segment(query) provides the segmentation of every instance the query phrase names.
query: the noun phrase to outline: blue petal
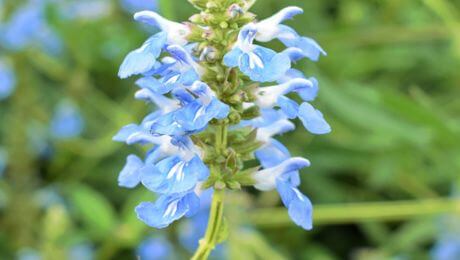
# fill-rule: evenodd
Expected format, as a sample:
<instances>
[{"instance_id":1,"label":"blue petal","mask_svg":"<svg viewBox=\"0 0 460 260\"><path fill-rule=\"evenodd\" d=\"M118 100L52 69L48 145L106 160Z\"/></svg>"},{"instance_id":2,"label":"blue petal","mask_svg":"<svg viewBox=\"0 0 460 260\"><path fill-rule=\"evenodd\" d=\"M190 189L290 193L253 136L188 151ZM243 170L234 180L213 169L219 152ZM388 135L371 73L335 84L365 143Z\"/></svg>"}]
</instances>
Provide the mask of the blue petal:
<instances>
[{"instance_id":1,"label":"blue petal","mask_svg":"<svg viewBox=\"0 0 460 260\"><path fill-rule=\"evenodd\" d=\"M310 38L306 37L302 37L297 34L293 29L287 26L283 25L279 25L281 31L279 39L284 44L288 47L293 47L298 48L302 50L304 56L307 57L313 61L317 61L321 54L326 55L326 53L316 41ZM289 35L289 37L283 37L283 35Z\"/></svg>"},{"instance_id":2,"label":"blue petal","mask_svg":"<svg viewBox=\"0 0 460 260\"><path fill-rule=\"evenodd\" d=\"M191 85L196 81L200 79L199 75L194 71L196 70L191 69L183 73L182 74L179 82L187 86Z\"/></svg>"},{"instance_id":3,"label":"blue petal","mask_svg":"<svg viewBox=\"0 0 460 260\"><path fill-rule=\"evenodd\" d=\"M123 127L112 139L113 141L122 142L126 142L129 137L137 132L141 131L142 129L142 128L135 124L130 124L128 125Z\"/></svg>"},{"instance_id":4,"label":"blue petal","mask_svg":"<svg viewBox=\"0 0 460 260\"><path fill-rule=\"evenodd\" d=\"M84 126L84 121L77 106L72 103L68 101L63 101L58 104L55 113L52 119L51 124L50 131L54 138L60 139L64 139L73 138L78 136L82 133Z\"/></svg>"},{"instance_id":5,"label":"blue petal","mask_svg":"<svg viewBox=\"0 0 460 260\"><path fill-rule=\"evenodd\" d=\"M164 228L168 226L173 222L181 218L186 215L189 216L193 215L199 207L199 199L193 192L185 194L180 194L164 195L159 198L155 203L144 202L137 206L135 210L137 214L138 218L148 225L155 228Z\"/></svg>"},{"instance_id":6,"label":"blue petal","mask_svg":"<svg viewBox=\"0 0 460 260\"><path fill-rule=\"evenodd\" d=\"M138 157L134 155L129 155L126 164L120 173L118 179L119 186L129 188L134 188L140 183L141 179L141 175L140 168L144 165L141 159Z\"/></svg>"},{"instance_id":7,"label":"blue petal","mask_svg":"<svg viewBox=\"0 0 460 260\"><path fill-rule=\"evenodd\" d=\"M157 134L173 136L188 134L192 132L187 131L180 125L175 121L175 113L173 112L164 115L158 118L151 126L151 127L150 131Z\"/></svg>"},{"instance_id":8,"label":"blue petal","mask_svg":"<svg viewBox=\"0 0 460 260\"><path fill-rule=\"evenodd\" d=\"M285 83L293 79L298 78L305 78L304 74L300 71L296 69L289 69L284 76L277 80L278 83L281 84Z\"/></svg>"},{"instance_id":9,"label":"blue petal","mask_svg":"<svg viewBox=\"0 0 460 260\"><path fill-rule=\"evenodd\" d=\"M158 58L161 53L162 49L165 45L167 40L167 35L165 32L161 32L150 37L140 48L133 51L127 55L123 62L121 66L118 74L120 78L126 78L133 75L141 74L146 73L153 69L156 63L156 59Z\"/></svg>"},{"instance_id":10,"label":"blue petal","mask_svg":"<svg viewBox=\"0 0 460 260\"><path fill-rule=\"evenodd\" d=\"M228 67L235 67L239 66L239 62L241 57L242 57L243 53L240 48L234 48L224 56L224 61L223 59L224 64Z\"/></svg>"},{"instance_id":11,"label":"blue petal","mask_svg":"<svg viewBox=\"0 0 460 260\"><path fill-rule=\"evenodd\" d=\"M293 119L297 117L299 108L299 105L294 101L284 96L280 96L277 101L277 103L279 106L289 119Z\"/></svg>"},{"instance_id":12,"label":"blue petal","mask_svg":"<svg viewBox=\"0 0 460 260\"><path fill-rule=\"evenodd\" d=\"M295 158L290 158L275 166L261 170L253 174L253 178L256 183L254 186L257 190L268 191L274 189L276 185L276 181L280 179L285 180L284 176L288 175L295 171L297 171L305 167L310 166L310 162L306 159L298 157L293 157Z\"/></svg>"},{"instance_id":13,"label":"blue petal","mask_svg":"<svg viewBox=\"0 0 460 260\"><path fill-rule=\"evenodd\" d=\"M290 58L291 62L295 62L300 60L306 57L305 53L302 49L294 47L290 47L288 48L282 52L282 53L286 55Z\"/></svg>"},{"instance_id":14,"label":"blue petal","mask_svg":"<svg viewBox=\"0 0 460 260\"><path fill-rule=\"evenodd\" d=\"M274 15L262 21L268 25L269 24L273 26L275 26L286 20L292 19L295 16L303 13L303 9L299 7L294 6L290 6L285 8L284 8Z\"/></svg>"},{"instance_id":15,"label":"blue petal","mask_svg":"<svg viewBox=\"0 0 460 260\"><path fill-rule=\"evenodd\" d=\"M312 87L299 90L298 93L303 100L304 101L308 102L312 101L317 97L319 89L318 83L317 79L312 77L308 79L313 83Z\"/></svg>"},{"instance_id":16,"label":"blue petal","mask_svg":"<svg viewBox=\"0 0 460 260\"><path fill-rule=\"evenodd\" d=\"M16 86L16 77L11 67L4 63L0 60L0 100L2 100L10 96L13 92Z\"/></svg>"},{"instance_id":17,"label":"blue petal","mask_svg":"<svg viewBox=\"0 0 460 260\"><path fill-rule=\"evenodd\" d=\"M161 237L152 237L143 241L139 246L137 250L137 254L140 259L150 260L159 259L171 259L171 255L173 254L173 248L169 241Z\"/></svg>"},{"instance_id":18,"label":"blue petal","mask_svg":"<svg viewBox=\"0 0 460 260\"><path fill-rule=\"evenodd\" d=\"M174 86L175 85L166 85L161 83L160 81L153 77L149 76L150 77L143 77L137 80L136 83L139 87L151 90L153 92L159 94L165 94L171 91Z\"/></svg>"},{"instance_id":19,"label":"blue petal","mask_svg":"<svg viewBox=\"0 0 460 260\"><path fill-rule=\"evenodd\" d=\"M255 155L261 164L263 168L270 168L275 166L290 158L290 154L288 150L283 144L278 141L274 139L271 139L271 142L255 152Z\"/></svg>"},{"instance_id":20,"label":"blue petal","mask_svg":"<svg viewBox=\"0 0 460 260\"><path fill-rule=\"evenodd\" d=\"M157 3L156 1L136 0L121 0L121 6L128 12L134 13L135 12L139 12L145 10L150 10L154 11L158 8Z\"/></svg>"},{"instance_id":21,"label":"blue petal","mask_svg":"<svg viewBox=\"0 0 460 260\"><path fill-rule=\"evenodd\" d=\"M268 82L275 81L282 77L289 70L291 66L291 62L289 56L283 53L278 54L272 50L260 46L256 46L252 53L245 53L242 57L240 61L240 69L245 75L249 76L251 80L261 82Z\"/></svg>"},{"instance_id":22,"label":"blue petal","mask_svg":"<svg viewBox=\"0 0 460 260\"><path fill-rule=\"evenodd\" d=\"M432 257L433 260L455 260L460 259L460 238L441 238L436 244L431 253Z\"/></svg>"},{"instance_id":23,"label":"blue petal","mask_svg":"<svg viewBox=\"0 0 460 260\"><path fill-rule=\"evenodd\" d=\"M225 118L228 114L230 109L229 109L228 105L222 103L218 99L214 98L207 106L202 104L198 101L193 102L188 104L180 110L176 111L174 117L177 123L185 130L189 132L195 131L206 127L209 122L210 121L215 118L220 119Z\"/></svg>"},{"instance_id":24,"label":"blue petal","mask_svg":"<svg viewBox=\"0 0 460 260\"><path fill-rule=\"evenodd\" d=\"M325 120L322 114L319 110L317 110L312 106L308 103L305 102L300 106L299 111L299 115L298 115L304 126L311 133L320 135L321 134L326 134L331 132L331 128L330 126Z\"/></svg>"},{"instance_id":25,"label":"blue petal","mask_svg":"<svg viewBox=\"0 0 460 260\"><path fill-rule=\"evenodd\" d=\"M291 219L298 225L302 227L307 230L311 230L313 226L312 223L312 216L313 208L311 203L309 199L304 195L296 188L291 186L291 184L287 182L281 180L277 180L277 189L279 193L284 205L288 208L288 213Z\"/></svg>"},{"instance_id":26,"label":"blue petal","mask_svg":"<svg viewBox=\"0 0 460 260\"><path fill-rule=\"evenodd\" d=\"M18 9L11 17L9 23L5 25L4 30L2 30L1 43L7 48L15 50L20 50L32 43L38 32L45 26L43 14L41 8L36 8L32 5L28 5Z\"/></svg>"},{"instance_id":27,"label":"blue petal","mask_svg":"<svg viewBox=\"0 0 460 260\"><path fill-rule=\"evenodd\" d=\"M165 159L156 164L155 167L151 165L145 167L141 170L143 175L142 182L149 190L159 193L166 194L185 192L195 187L199 181L206 179L209 174L209 170L197 155L189 162L184 161L177 156L173 156Z\"/></svg>"}]
</instances>

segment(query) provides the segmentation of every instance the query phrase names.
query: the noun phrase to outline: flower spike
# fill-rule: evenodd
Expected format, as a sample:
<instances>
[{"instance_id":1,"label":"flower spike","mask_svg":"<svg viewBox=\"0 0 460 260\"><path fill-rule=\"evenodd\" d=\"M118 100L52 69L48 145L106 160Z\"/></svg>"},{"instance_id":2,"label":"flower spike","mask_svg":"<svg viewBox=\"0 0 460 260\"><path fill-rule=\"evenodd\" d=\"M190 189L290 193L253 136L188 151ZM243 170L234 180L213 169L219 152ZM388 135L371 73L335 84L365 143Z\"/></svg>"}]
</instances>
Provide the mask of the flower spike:
<instances>
[{"instance_id":1,"label":"flower spike","mask_svg":"<svg viewBox=\"0 0 460 260\"><path fill-rule=\"evenodd\" d=\"M225 189L239 190L244 186L252 186L262 191L276 190L292 221L306 230L312 229L312 203L300 190L300 170L310 166L310 161L304 158L292 156L287 148L274 138L294 130L296 125L292 120L299 120L311 134L319 135L331 132L331 128L320 111L311 104L318 97L319 87L318 81L293 68L297 61L305 58L315 61L326 52L312 39L301 36L292 28L282 23L304 13L300 7L288 7L265 20L255 21L255 15L247 11L255 1L238 0L224 1L189 0L201 12L192 16L189 23L179 23L168 20L153 11L142 11L135 14L135 20L158 28L160 32L153 35L139 48L128 54L120 68L119 76L123 78L138 75L135 98L153 104L154 109L138 124L130 124L124 127L112 138L116 141L144 145L149 150L143 159L135 155L129 155L119 177L119 186L133 188L140 184L158 196L156 202L143 202L134 209L139 219L154 228L164 228L184 217L191 217L198 212L197 217L209 215L205 211L211 211L204 237L200 242L193 259L205 259L220 240L223 224ZM275 51L262 44L275 39L281 41L287 48ZM258 160L260 167L248 168L254 158Z\"/></svg>"}]
</instances>

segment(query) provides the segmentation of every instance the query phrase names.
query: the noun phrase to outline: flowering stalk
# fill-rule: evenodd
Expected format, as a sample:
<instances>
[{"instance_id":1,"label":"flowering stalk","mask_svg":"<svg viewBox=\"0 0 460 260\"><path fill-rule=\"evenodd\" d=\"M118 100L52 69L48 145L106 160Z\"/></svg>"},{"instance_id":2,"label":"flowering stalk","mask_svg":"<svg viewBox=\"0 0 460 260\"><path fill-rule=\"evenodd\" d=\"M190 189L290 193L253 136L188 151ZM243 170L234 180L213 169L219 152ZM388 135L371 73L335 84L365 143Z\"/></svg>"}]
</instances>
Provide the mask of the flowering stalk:
<instances>
[{"instance_id":1,"label":"flowering stalk","mask_svg":"<svg viewBox=\"0 0 460 260\"><path fill-rule=\"evenodd\" d=\"M255 21L255 16L248 11L255 1L243 0L188 0L202 12L191 17L189 23L178 23L170 21L151 11L143 11L135 14L135 20L160 28L161 32L150 37L140 48L129 53L121 65L119 76L125 78L134 75L142 75L136 83L140 88L135 97L155 104L158 109L147 116L141 124L131 124L124 127L113 139L131 144L139 143L152 146L144 161L135 155L130 155L119 177L119 185L132 189L140 183L160 196L155 203L145 202L136 207L138 218L154 228L163 228L183 217L192 217L200 207L200 198L203 191L209 189L214 191L208 228L193 259L207 259L211 251L224 238L223 217L224 194L226 189L238 190L247 185L263 191L277 189L293 221L307 230L312 228L312 207L309 199L296 188L300 185L299 170L310 165L308 160L291 156L287 149L272 137L293 130L295 125L289 120L299 118L307 130L314 134L325 134L331 131L322 114L309 103L315 99L318 91L318 82L313 78L306 78L301 72L291 68L293 63L307 57L315 62L324 51L314 40L299 35L293 29L281 23L303 12L299 7L288 7L271 17L260 21ZM288 48L278 53L254 42L266 42L279 39ZM262 167L248 168L247 163L257 158ZM302 99L301 105L290 98L295 93Z\"/></svg>"},{"instance_id":2,"label":"flowering stalk","mask_svg":"<svg viewBox=\"0 0 460 260\"><path fill-rule=\"evenodd\" d=\"M207 259L212 251L219 242L219 236L222 226L224 219L223 220L224 202L223 200L224 196L224 190L216 190L213 196L208 224L208 226L204 238L200 240L198 248L191 260L200 260Z\"/></svg>"}]
</instances>

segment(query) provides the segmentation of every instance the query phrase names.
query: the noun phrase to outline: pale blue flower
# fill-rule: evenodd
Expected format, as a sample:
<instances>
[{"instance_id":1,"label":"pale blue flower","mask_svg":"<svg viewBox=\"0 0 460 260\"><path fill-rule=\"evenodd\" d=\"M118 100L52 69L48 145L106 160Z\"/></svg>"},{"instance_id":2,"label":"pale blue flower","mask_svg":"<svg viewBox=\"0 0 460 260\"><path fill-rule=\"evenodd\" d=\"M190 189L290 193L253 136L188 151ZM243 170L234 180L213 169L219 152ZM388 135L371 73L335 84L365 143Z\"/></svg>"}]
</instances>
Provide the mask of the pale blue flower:
<instances>
[{"instance_id":1,"label":"pale blue flower","mask_svg":"<svg viewBox=\"0 0 460 260\"><path fill-rule=\"evenodd\" d=\"M293 157L295 158L290 158L285 160L279 164L275 166L261 170L253 174L253 177L256 182L254 187L260 190L265 191L271 190L275 188L277 179L283 176L292 172L297 171L305 167L310 166L310 162L306 159L298 157Z\"/></svg>"},{"instance_id":2,"label":"pale blue flower","mask_svg":"<svg viewBox=\"0 0 460 260\"><path fill-rule=\"evenodd\" d=\"M157 63L157 59L160 55L162 51L171 45L185 46L188 42L186 37L189 33L189 28L185 25L167 20L155 12L149 11L141 11L134 15L135 20L156 27L162 31L152 36L139 48L128 54L121 66L118 74L120 78L126 78L133 75L144 74L155 68Z\"/></svg>"},{"instance_id":3,"label":"pale blue flower","mask_svg":"<svg viewBox=\"0 0 460 260\"><path fill-rule=\"evenodd\" d=\"M158 5L157 0L120 0L122 8L128 12L133 13L141 11L146 10L154 11L158 9Z\"/></svg>"},{"instance_id":4,"label":"pale blue flower","mask_svg":"<svg viewBox=\"0 0 460 260\"><path fill-rule=\"evenodd\" d=\"M167 40L167 36L166 32L161 32L152 36L139 48L129 53L124 60L121 66L118 74L120 78L125 78L129 77L133 75L142 74L146 73L153 69L157 61L156 60L160 55L165 44Z\"/></svg>"},{"instance_id":5,"label":"pale blue flower","mask_svg":"<svg viewBox=\"0 0 460 260\"><path fill-rule=\"evenodd\" d=\"M458 239L442 239L437 242L434 248L431 253L432 255L432 259L435 260L456 260L460 259L460 238L456 238Z\"/></svg>"},{"instance_id":6,"label":"pale blue flower","mask_svg":"<svg viewBox=\"0 0 460 260\"><path fill-rule=\"evenodd\" d=\"M51 54L58 54L62 49L62 43L58 36L50 27L47 23L45 17L45 3L42 1L31 1L23 6L21 6L11 15L10 20L5 23L1 28L0 35L0 44L4 46L5 48L17 51L23 50L24 48L32 46L37 46Z\"/></svg>"},{"instance_id":7,"label":"pale blue flower","mask_svg":"<svg viewBox=\"0 0 460 260\"><path fill-rule=\"evenodd\" d=\"M16 86L16 78L15 74L13 70L9 65L9 64L1 60L0 61L0 100L2 100L8 98L13 92Z\"/></svg>"},{"instance_id":8,"label":"pale blue flower","mask_svg":"<svg viewBox=\"0 0 460 260\"><path fill-rule=\"evenodd\" d=\"M181 108L156 118L151 125L151 131L158 134L174 136L186 135L202 131L212 119L223 119L229 114L230 110L229 106L220 101L209 87L204 82L195 81L190 87L184 86L173 91L173 95L181 104Z\"/></svg>"},{"instance_id":9,"label":"pale blue flower","mask_svg":"<svg viewBox=\"0 0 460 260\"><path fill-rule=\"evenodd\" d=\"M292 183L287 180L283 178L278 178L276 181L276 186L284 205L288 208L288 213L291 219L298 225L302 227L307 230L311 230L313 226L312 223L312 213L313 209L312 204L309 199L298 190Z\"/></svg>"},{"instance_id":10,"label":"pale blue flower","mask_svg":"<svg viewBox=\"0 0 460 260\"><path fill-rule=\"evenodd\" d=\"M95 259L94 250L93 246L87 243L80 243L82 244L78 244L71 247L68 253L68 259L71 260L91 260Z\"/></svg>"},{"instance_id":11,"label":"pale blue flower","mask_svg":"<svg viewBox=\"0 0 460 260\"><path fill-rule=\"evenodd\" d=\"M142 260L169 259L173 259L173 247L170 242L163 237L155 236L157 237L150 237L144 240L139 246L136 252L137 257Z\"/></svg>"},{"instance_id":12,"label":"pale blue flower","mask_svg":"<svg viewBox=\"0 0 460 260\"><path fill-rule=\"evenodd\" d=\"M148 75L138 80L136 84L142 88L151 90L153 92L159 94L165 94L177 88L181 88L183 86L190 86L196 82L204 72L200 65L192 57L187 49L177 45L172 45L166 48L166 49L171 56L163 59L161 63L156 63L156 67L147 73ZM157 76L158 78L152 77Z\"/></svg>"},{"instance_id":13,"label":"pale blue flower","mask_svg":"<svg viewBox=\"0 0 460 260\"><path fill-rule=\"evenodd\" d=\"M20 260L41 260L43 259L40 254L40 252L34 249L28 248L23 248L19 250L17 254L17 259Z\"/></svg>"},{"instance_id":14,"label":"pale blue flower","mask_svg":"<svg viewBox=\"0 0 460 260\"><path fill-rule=\"evenodd\" d=\"M305 128L309 131L314 134L326 134L331 132L331 128L330 126L325 120L322 113L318 110L308 103L305 102L300 106L299 111L298 117L300 118Z\"/></svg>"},{"instance_id":15,"label":"pale blue flower","mask_svg":"<svg viewBox=\"0 0 460 260\"><path fill-rule=\"evenodd\" d=\"M300 36L295 30L288 26L280 24L285 20L292 19L295 15L302 14L303 10L298 7L288 7L283 9L271 17L256 23L256 27L257 33L255 37L256 40L262 42L268 42L276 38L288 47L294 47L301 50L301 55L314 61L318 61L320 54L326 55L326 53L319 45L316 41L310 38Z\"/></svg>"},{"instance_id":16,"label":"pale blue flower","mask_svg":"<svg viewBox=\"0 0 460 260\"><path fill-rule=\"evenodd\" d=\"M185 46L188 42L187 37L190 32L190 28L187 25L171 21L163 17L157 13L152 11L142 11L135 14L134 17L135 20L157 28L162 31L167 33L167 45L178 45Z\"/></svg>"},{"instance_id":17,"label":"pale blue flower","mask_svg":"<svg viewBox=\"0 0 460 260\"><path fill-rule=\"evenodd\" d=\"M64 100L58 104L52 119L50 129L51 133L54 138L61 139L66 139L73 138L79 136L82 132L84 128L84 121L82 116L77 106L70 101Z\"/></svg>"},{"instance_id":18,"label":"pale blue flower","mask_svg":"<svg viewBox=\"0 0 460 260\"><path fill-rule=\"evenodd\" d=\"M261 177L255 187L259 189L273 189L273 181L284 205L288 208L289 215L294 222L305 229L308 230L312 229L312 205L309 199L296 188L300 185L300 180L298 171L300 168L307 167L310 165L309 161L304 159L295 159L295 164L290 157L289 151L280 143L272 138L270 143L257 151L255 155L265 169L277 169L268 173L262 173L266 176L258 176ZM287 164L292 166L286 167L285 165Z\"/></svg>"},{"instance_id":19,"label":"pale blue flower","mask_svg":"<svg viewBox=\"0 0 460 260\"><path fill-rule=\"evenodd\" d=\"M70 20L96 20L101 19L108 16L112 9L112 5L111 1L103 0L56 0L59 1L55 4L58 8L60 14L62 18Z\"/></svg>"},{"instance_id":20,"label":"pale blue flower","mask_svg":"<svg viewBox=\"0 0 460 260\"><path fill-rule=\"evenodd\" d=\"M190 160L185 160L177 156L172 156L161 161L154 165L152 164L145 165L141 170L142 178L142 182L145 187L154 192L162 194L182 193L192 189L198 184L198 182L206 180L209 175L209 170L205 164L201 160L197 155Z\"/></svg>"},{"instance_id":21,"label":"pale blue flower","mask_svg":"<svg viewBox=\"0 0 460 260\"><path fill-rule=\"evenodd\" d=\"M432 258L434 260L456 260L460 258L460 220L458 215L453 214L451 215L442 216L438 221L438 226L439 232L437 236L437 240L431 252ZM454 196L458 197L458 195L454 193Z\"/></svg>"},{"instance_id":22,"label":"pale blue flower","mask_svg":"<svg viewBox=\"0 0 460 260\"><path fill-rule=\"evenodd\" d=\"M331 128L324 118L321 112L313 107L310 103L305 102L300 105L295 101L287 97L286 95L292 92L296 92L305 101L313 100L316 96L318 91L318 86L317 82L314 78L310 79L300 78L293 78L281 84L267 87L261 87L256 90L255 96L257 97L255 104L263 109L271 109L278 106L289 119L293 119L299 117L306 129L313 134L326 134L331 132Z\"/></svg>"},{"instance_id":23,"label":"pale blue flower","mask_svg":"<svg viewBox=\"0 0 460 260\"><path fill-rule=\"evenodd\" d=\"M118 182L119 186L129 188L133 188L137 186L141 181L141 174L140 170L144 165L143 161L140 158L135 155L130 155L127 157L127 161L124 167L120 173L118 178Z\"/></svg>"},{"instance_id":24,"label":"pale blue flower","mask_svg":"<svg viewBox=\"0 0 460 260\"><path fill-rule=\"evenodd\" d=\"M224 64L229 67L239 67L239 69L253 81L264 82L268 82L275 81L282 77L291 67L291 60L288 54L283 52L281 53L277 53L270 49L253 44L253 42L257 32L257 28L252 24L248 24L241 30L236 44L230 52L225 55L224 60Z\"/></svg>"},{"instance_id":25,"label":"pale blue flower","mask_svg":"<svg viewBox=\"0 0 460 260\"><path fill-rule=\"evenodd\" d=\"M200 204L198 196L193 191L189 192L177 194L163 195L159 197L155 203L148 202L144 202L137 206L135 210L139 219L146 223L148 225L155 228L164 228L173 222L185 216L188 217L192 217L199 210Z\"/></svg>"}]
</instances>

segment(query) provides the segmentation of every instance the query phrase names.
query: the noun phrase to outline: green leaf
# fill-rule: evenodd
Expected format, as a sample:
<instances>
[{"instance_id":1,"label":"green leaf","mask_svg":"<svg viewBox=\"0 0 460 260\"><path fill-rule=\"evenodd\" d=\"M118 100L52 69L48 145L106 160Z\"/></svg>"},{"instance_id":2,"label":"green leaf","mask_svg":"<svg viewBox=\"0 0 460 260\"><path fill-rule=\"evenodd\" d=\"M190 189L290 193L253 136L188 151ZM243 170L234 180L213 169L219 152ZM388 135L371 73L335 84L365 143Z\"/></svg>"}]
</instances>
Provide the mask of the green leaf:
<instances>
[{"instance_id":1,"label":"green leaf","mask_svg":"<svg viewBox=\"0 0 460 260\"><path fill-rule=\"evenodd\" d=\"M73 208L76 214L83 223L84 227L88 233L96 238L104 238L110 235L117 223L117 218L114 210L109 201L97 191L88 186L79 184L80 185L74 185L69 188L69 197Z\"/></svg>"}]
</instances>

